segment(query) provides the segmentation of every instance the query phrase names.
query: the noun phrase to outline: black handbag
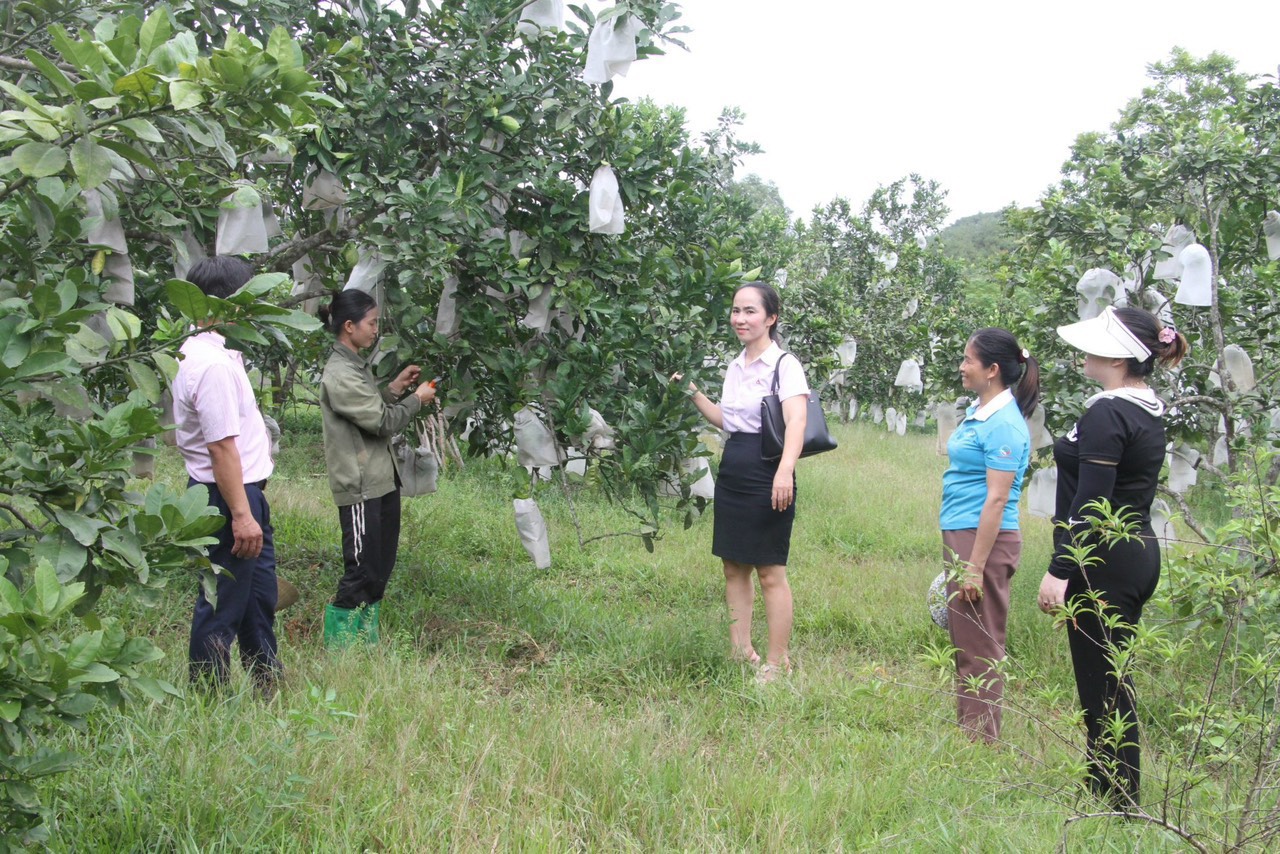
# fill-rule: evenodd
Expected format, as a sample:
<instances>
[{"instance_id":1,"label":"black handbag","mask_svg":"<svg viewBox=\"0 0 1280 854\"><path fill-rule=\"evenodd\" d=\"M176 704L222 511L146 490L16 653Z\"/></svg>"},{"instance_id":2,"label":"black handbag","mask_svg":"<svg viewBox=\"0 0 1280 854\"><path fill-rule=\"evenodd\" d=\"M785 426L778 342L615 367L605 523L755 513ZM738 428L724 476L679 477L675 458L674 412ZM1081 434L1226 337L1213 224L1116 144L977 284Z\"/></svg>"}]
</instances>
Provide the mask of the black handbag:
<instances>
[{"instance_id":1,"label":"black handbag","mask_svg":"<svg viewBox=\"0 0 1280 854\"><path fill-rule=\"evenodd\" d=\"M781 401L778 396L778 368L783 358L794 353L783 353L776 365L770 394L761 399L761 458L767 461L777 460L782 456L785 436L785 425ZM805 457L835 449L838 443L829 433L818 392L810 392L807 401L807 414L804 440L800 456Z\"/></svg>"}]
</instances>

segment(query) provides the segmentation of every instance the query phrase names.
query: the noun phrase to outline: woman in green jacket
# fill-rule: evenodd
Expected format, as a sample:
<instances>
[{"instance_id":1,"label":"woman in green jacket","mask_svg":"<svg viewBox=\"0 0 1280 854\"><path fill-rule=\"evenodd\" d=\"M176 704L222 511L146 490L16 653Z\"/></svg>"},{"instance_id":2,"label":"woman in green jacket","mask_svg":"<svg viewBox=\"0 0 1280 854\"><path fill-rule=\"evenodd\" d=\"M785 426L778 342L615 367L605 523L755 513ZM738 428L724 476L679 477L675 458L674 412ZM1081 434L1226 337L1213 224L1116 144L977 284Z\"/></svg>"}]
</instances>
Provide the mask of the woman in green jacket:
<instances>
[{"instance_id":1,"label":"woman in green jacket","mask_svg":"<svg viewBox=\"0 0 1280 854\"><path fill-rule=\"evenodd\" d=\"M324 645L341 649L363 634L370 643L378 640L380 605L396 559L401 518L399 479L390 440L436 395L431 384L418 385L409 396L400 397L420 379L420 366L409 365L383 389L378 388L368 360L360 354L374 344L379 334L379 308L369 294L354 289L338 292L327 307L320 308L320 319L337 338L322 375L320 394L326 462L331 490L339 509L344 567L333 602L325 606Z\"/></svg>"}]
</instances>

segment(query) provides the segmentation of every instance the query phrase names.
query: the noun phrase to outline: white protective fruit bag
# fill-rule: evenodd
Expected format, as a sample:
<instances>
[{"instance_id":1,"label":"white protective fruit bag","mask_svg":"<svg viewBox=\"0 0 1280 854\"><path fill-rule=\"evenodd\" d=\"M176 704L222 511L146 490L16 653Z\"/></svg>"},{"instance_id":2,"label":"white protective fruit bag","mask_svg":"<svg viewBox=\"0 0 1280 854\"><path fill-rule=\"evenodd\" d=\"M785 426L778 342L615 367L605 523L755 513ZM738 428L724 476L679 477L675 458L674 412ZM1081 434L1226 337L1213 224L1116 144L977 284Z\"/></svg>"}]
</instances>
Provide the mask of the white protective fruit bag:
<instances>
[{"instance_id":1,"label":"white protective fruit bag","mask_svg":"<svg viewBox=\"0 0 1280 854\"><path fill-rule=\"evenodd\" d=\"M563 0L536 0L525 5L516 28L518 33L527 36L535 36L546 30L563 30L565 17Z\"/></svg>"},{"instance_id":2,"label":"white protective fruit bag","mask_svg":"<svg viewBox=\"0 0 1280 854\"><path fill-rule=\"evenodd\" d=\"M447 337L455 335L461 326L457 315L456 296L459 281L457 277L450 275L444 281L441 296L438 304L435 325L436 333Z\"/></svg>"},{"instance_id":3,"label":"white protective fruit bag","mask_svg":"<svg viewBox=\"0 0 1280 854\"><path fill-rule=\"evenodd\" d=\"M1212 304L1212 263L1207 249L1198 243L1192 243L1181 251L1178 257L1183 269L1178 289L1174 297L1174 302L1184 305L1199 306L1208 306Z\"/></svg>"},{"instance_id":4,"label":"white protective fruit bag","mask_svg":"<svg viewBox=\"0 0 1280 854\"><path fill-rule=\"evenodd\" d=\"M531 407L526 406L516 413L514 429L518 465L530 467L555 466L560 464L562 460L557 447L554 434Z\"/></svg>"},{"instance_id":5,"label":"white protective fruit bag","mask_svg":"<svg viewBox=\"0 0 1280 854\"><path fill-rule=\"evenodd\" d=\"M589 230L593 233L618 235L625 231L625 211L616 176L611 166L600 166L595 172L591 182L589 196Z\"/></svg>"},{"instance_id":6,"label":"white protective fruit bag","mask_svg":"<svg viewBox=\"0 0 1280 854\"><path fill-rule=\"evenodd\" d=\"M543 517L534 499L513 499L515 522L523 546L539 569L548 569L551 563L548 531Z\"/></svg>"},{"instance_id":7,"label":"white protective fruit bag","mask_svg":"<svg viewBox=\"0 0 1280 854\"><path fill-rule=\"evenodd\" d=\"M619 25L617 17L597 22L588 38L588 50L583 76L584 82L597 85L605 83L615 75L625 77L631 65L637 59L636 46L637 36L644 25L633 15L627 15L625 22Z\"/></svg>"},{"instance_id":8,"label":"white protective fruit bag","mask_svg":"<svg viewBox=\"0 0 1280 854\"><path fill-rule=\"evenodd\" d=\"M251 186L243 185L221 202L216 231L216 254L223 255L256 254L268 251L268 238L266 225L263 216L263 202L259 193Z\"/></svg>"},{"instance_id":9,"label":"white protective fruit bag","mask_svg":"<svg viewBox=\"0 0 1280 854\"><path fill-rule=\"evenodd\" d=\"M902 361L894 381L895 386L906 388L909 392L918 393L923 392L923 384L920 363L914 359L908 359Z\"/></svg>"}]
</instances>

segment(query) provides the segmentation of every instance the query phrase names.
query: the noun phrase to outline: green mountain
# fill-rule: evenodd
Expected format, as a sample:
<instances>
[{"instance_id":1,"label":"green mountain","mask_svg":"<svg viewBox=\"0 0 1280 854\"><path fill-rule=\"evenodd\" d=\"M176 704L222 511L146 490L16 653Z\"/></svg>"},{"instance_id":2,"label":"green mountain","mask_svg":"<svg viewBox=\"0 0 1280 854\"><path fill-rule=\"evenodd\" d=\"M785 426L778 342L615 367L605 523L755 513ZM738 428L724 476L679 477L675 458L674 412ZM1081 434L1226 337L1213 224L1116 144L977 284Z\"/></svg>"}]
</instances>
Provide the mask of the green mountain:
<instances>
[{"instance_id":1,"label":"green mountain","mask_svg":"<svg viewBox=\"0 0 1280 854\"><path fill-rule=\"evenodd\" d=\"M1003 214L998 212L976 214L959 219L939 232L935 238L945 256L972 264L988 262L1013 248L1013 241L1005 231Z\"/></svg>"}]
</instances>

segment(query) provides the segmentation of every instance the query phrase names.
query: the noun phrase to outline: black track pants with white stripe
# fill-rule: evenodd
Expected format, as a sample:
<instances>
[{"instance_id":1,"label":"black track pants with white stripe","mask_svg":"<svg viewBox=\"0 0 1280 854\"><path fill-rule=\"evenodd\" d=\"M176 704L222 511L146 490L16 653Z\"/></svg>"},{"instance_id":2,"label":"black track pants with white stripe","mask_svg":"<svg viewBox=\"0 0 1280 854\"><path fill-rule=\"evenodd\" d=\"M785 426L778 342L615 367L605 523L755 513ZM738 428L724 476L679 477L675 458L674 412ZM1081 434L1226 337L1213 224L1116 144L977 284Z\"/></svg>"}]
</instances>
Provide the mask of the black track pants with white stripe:
<instances>
[{"instance_id":1,"label":"black track pants with white stripe","mask_svg":"<svg viewBox=\"0 0 1280 854\"><path fill-rule=\"evenodd\" d=\"M357 504L339 507L344 565L344 573L339 582L333 605L340 608L356 608L382 599L396 560L401 520L400 492L395 490L386 495Z\"/></svg>"}]
</instances>

